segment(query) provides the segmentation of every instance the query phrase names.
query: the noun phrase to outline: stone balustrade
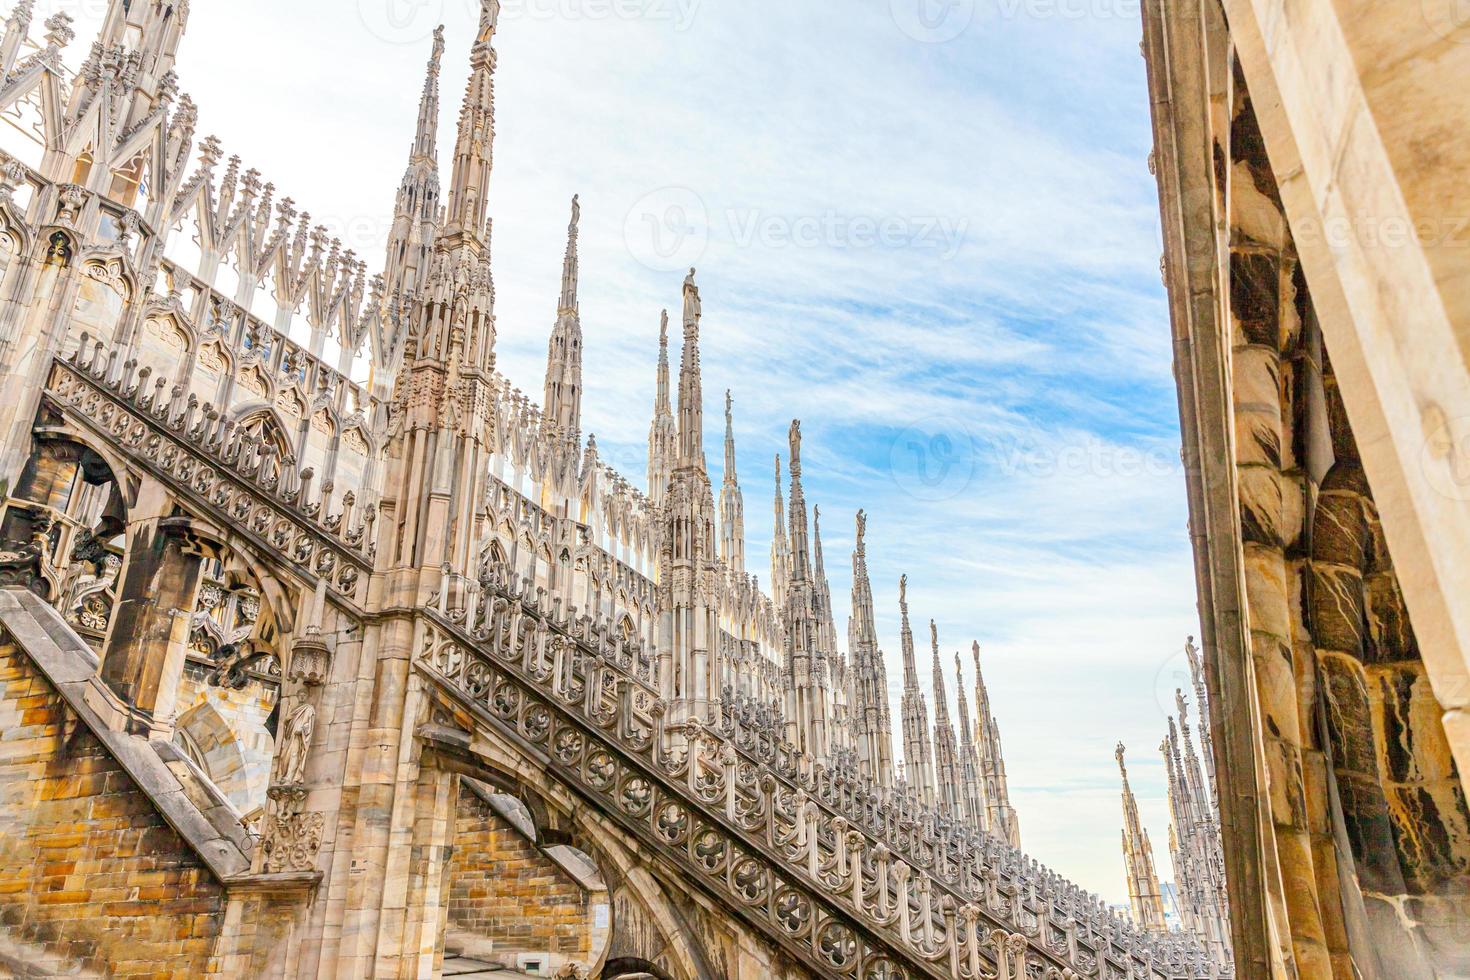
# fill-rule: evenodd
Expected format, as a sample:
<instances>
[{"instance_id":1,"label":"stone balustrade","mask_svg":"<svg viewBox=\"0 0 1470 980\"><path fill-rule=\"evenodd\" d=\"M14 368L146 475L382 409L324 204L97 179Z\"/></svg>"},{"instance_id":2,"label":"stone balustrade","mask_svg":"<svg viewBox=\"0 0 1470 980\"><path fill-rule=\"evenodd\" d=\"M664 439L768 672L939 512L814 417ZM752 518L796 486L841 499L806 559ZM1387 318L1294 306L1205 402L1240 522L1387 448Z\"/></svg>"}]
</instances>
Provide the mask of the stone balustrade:
<instances>
[{"instance_id":1,"label":"stone balustrade","mask_svg":"<svg viewBox=\"0 0 1470 980\"><path fill-rule=\"evenodd\" d=\"M275 553L312 581L324 577L335 594L360 605L375 555L375 507L360 507L352 490L334 499L326 487L315 488L311 469L298 469L292 456L280 458L269 443L234 429L218 410L160 379L150 384L149 374L83 335L81 344L69 359L55 361L45 390L60 406L74 410L71 419L115 446L119 452L158 471L158 475L225 527L262 539L264 553Z\"/></svg>"},{"instance_id":2,"label":"stone balustrade","mask_svg":"<svg viewBox=\"0 0 1470 980\"><path fill-rule=\"evenodd\" d=\"M810 764L783 741L780 719L730 695L717 723L664 724L666 708L651 683L649 650L625 644L606 623L582 616L503 568L487 567L465 610L429 612L418 664L460 698L557 762L557 773L685 864L751 920L823 970L864 977L939 976L971 980L993 977L1193 978L1214 976L1194 943L1146 937L1108 911L1100 901L1011 847L915 806L900 793L883 798L853 771Z\"/></svg>"}]
</instances>

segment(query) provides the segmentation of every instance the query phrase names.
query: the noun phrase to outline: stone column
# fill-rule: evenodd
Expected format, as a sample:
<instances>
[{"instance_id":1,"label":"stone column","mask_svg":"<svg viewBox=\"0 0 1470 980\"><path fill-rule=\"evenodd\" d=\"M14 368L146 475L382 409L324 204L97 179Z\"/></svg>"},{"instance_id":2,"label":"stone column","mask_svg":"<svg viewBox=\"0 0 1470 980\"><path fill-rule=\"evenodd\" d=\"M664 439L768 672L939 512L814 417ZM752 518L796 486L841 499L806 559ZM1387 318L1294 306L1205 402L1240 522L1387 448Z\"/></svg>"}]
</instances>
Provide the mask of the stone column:
<instances>
[{"instance_id":1,"label":"stone column","mask_svg":"<svg viewBox=\"0 0 1470 980\"><path fill-rule=\"evenodd\" d=\"M145 487L140 498L155 497L150 508L140 499L138 510L151 516L131 520L127 532L128 544L114 612L104 643L99 672L100 684L89 697L95 707L115 728L160 739L171 738L175 703L189 639L190 618L195 606L205 558L213 555L217 547L189 518L158 516L167 512L167 497L161 487Z\"/></svg>"}]
</instances>

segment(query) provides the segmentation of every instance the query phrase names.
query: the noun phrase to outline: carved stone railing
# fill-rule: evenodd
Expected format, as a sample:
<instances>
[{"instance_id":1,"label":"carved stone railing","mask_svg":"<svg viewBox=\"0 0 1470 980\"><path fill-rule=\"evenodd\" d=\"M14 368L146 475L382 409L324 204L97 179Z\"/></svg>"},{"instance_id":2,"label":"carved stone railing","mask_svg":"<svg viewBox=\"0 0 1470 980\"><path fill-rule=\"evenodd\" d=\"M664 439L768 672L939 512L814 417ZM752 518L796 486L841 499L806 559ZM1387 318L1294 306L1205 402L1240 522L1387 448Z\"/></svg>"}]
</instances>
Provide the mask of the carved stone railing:
<instances>
[{"instance_id":1,"label":"carved stone railing","mask_svg":"<svg viewBox=\"0 0 1470 980\"><path fill-rule=\"evenodd\" d=\"M353 495L343 495L340 512L328 515L311 490L311 470L296 472L290 459L278 459L269 446L241 433L230 431L216 410L161 384L151 386L131 361L118 365L116 353L106 356L100 343L89 347L83 334L83 343L70 359L54 361L45 394L67 412L68 421L86 429L138 465L150 470L201 515L256 542L260 554L277 556L313 583L324 578L332 592L360 606L373 562L375 509L369 507L356 515Z\"/></svg>"},{"instance_id":2,"label":"carved stone railing","mask_svg":"<svg viewBox=\"0 0 1470 980\"><path fill-rule=\"evenodd\" d=\"M1118 916L1099 899L1007 843L923 805L902 791L881 791L851 765L813 763L809 776L798 763L796 750L784 741L781 720L748 699L727 699L721 733L773 771L793 791L815 800L836 817L870 833L910 866L931 872L959 898L973 900L1034 940L1045 942L1069 958L1099 956L1149 977L1149 965L1159 965L1166 974L1187 977L1227 977L1233 974L1219 971L1193 937L1183 934L1160 937L1144 933Z\"/></svg>"},{"instance_id":3,"label":"carved stone railing","mask_svg":"<svg viewBox=\"0 0 1470 980\"><path fill-rule=\"evenodd\" d=\"M653 696L649 686L622 668L620 650L594 627L492 569L482 582L486 616L431 613L417 661L428 674L536 754L551 758L560 777L688 869L745 919L822 971L862 977L941 976L970 980L992 977L1180 978L1209 975L1184 944L1148 942L1124 929L1075 886L1062 887L1015 852L882 814L873 806L857 821L838 812L822 787L836 784L785 755L774 766L739 744L742 739L694 722L665 730L662 701L641 718L633 703Z\"/></svg>"}]
</instances>

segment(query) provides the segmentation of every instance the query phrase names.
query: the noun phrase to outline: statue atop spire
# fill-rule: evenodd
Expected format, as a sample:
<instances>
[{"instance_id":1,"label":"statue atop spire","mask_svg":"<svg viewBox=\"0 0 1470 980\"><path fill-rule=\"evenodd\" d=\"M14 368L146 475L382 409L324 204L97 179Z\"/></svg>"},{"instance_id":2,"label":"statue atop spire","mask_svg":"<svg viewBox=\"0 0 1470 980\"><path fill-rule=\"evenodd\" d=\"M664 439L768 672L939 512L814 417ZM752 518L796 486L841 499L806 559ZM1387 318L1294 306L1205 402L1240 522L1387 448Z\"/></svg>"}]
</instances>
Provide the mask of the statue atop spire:
<instances>
[{"instance_id":1,"label":"statue atop spire","mask_svg":"<svg viewBox=\"0 0 1470 980\"><path fill-rule=\"evenodd\" d=\"M667 491L677 449L677 428L673 413L670 389L670 373L668 349L668 310L663 310L661 315L655 403L649 438L648 479L648 496L655 507L661 505Z\"/></svg>"},{"instance_id":2,"label":"statue atop spire","mask_svg":"<svg viewBox=\"0 0 1470 980\"><path fill-rule=\"evenodd\" d=\"M775 480L774 519L771 558L772 592L773 597L779 604L784 601L790 577L790 547L788 539L783 490L781 459L780 453L775 455Z\"/></svg>"},{"instance_id":3,"label":"statue atop spire","mask_svg":"<svg viewBox=\"0 0 1470 980\"><path fill-rule=\"evenodd\" d=\"M884 655L878 645L872 589L866 561L867 514L860 509L856 515L856 541L852 559L852 610L849 623L850 688L854 691L849 708L853 721L855 745L860 766L867 775L885 789L892 786L895 778L888 687Z\"/></svg>"},{"instance_id":4,"label":"statue atop spire","mask_svg":"<svg viewBox=\"0 0 1470 980\"><path fill-rule=\"evenodd\" d=\"M444 27L441 23L434 31L431 56L426 73L412 157L416 159L420 158L437 159L437 133L440 102L440 78L442 57L445 50L445 38Z\"/></svg>"},{"instance_id":5,"label":"statue atop spire","mask_svg":"<svg viewBox=\"0 0 1470 980\"><path fill-rule=\"evenodd\" d=\"M964 682L961 654L957 650L955 654L958 716L958 745L959 795L965 816L975 826L995 833L987 824L984 796L981 784L979 762L974 740Z\"/></svg>"},{"instance_id":6,"label":"statue atop spire","mask_svg":"<svg viewBox=\"0 0 1470 980\"><path fill-rule=\"evenodd\" d=\"M727 566L738 575L745 575L745 535L743 515L743 497L738 483L733 425L733 400L731 392L727 389L725 401L725 456L722 488L720 498L721 524L721 556Z\"/></svg>"},{"instance_id":7,"label":"statue atop spire","mask_svg":"<svg viewBox=\"0 0 1470 980\"><path fill-rule=\"evenodd\" d=\"M702 445L702 387L699 342L699 333L702 308L698 287L695 282L695 271L692 267L683 284L683 343L679 384L679 465L694 467L702 471L706 468Z\"/></svg>"},{"instance_id":8,"label":"statue atop spire","mask_svg":"<svg viewBox=\"0 0 1470 980\"><path fill-rule=\"evenodd\" d=\"M1160 934L1167 932L1160 882L1155 867L1154 855L1147 831L1142 825L1136 799L1129 784L1126 766L1124 745L1120 741L1114 751L1122 780L1122 803L1124 814L1122 844L1127 872L1131 911L1135 924L1146 932Z\"/></svg>"},{"instance_id":9,"label":"statue atop spire","mask_svg":"<svg viewBox=\"0 0 1470 980\"><path fill-rule=\"evenodd\" d=\"M481 9L479 30L476 40L476 46L491 44L497 26L501 7L499 0L481 0Z\"/></svg>"},{"instance_id":10,"label":"statue atop spire","mask_svg":"<svg viewBox=\"0 0 1470 980\"><path fill-rule=\"evenodd\" d=\"M919 684L907 596L907 576L903 575L899 583L901 622L901 649L904 671L904 690L901 705L901 723L903 731L905 761L911 788L921 803L932 806L936 801L935 777L926 703Z\"/></svg>"},{"instance_id":11,"label":"statue atop spire","mask_svg":"<svg viewBox=\"0 0 1470 980\"><path fill-rule=\"evenodd\" d=\"M948 709L946 686L939 650L936 622L931 619L930 623L933 672L935 723L934 728L934 764L938 807L953 818L963 818L956 740Z\"/></svg>"},{"instance_id":12,"label":"statue atop spire","mask_svg":"<svg viewBox=\"0 0 1470 980\"><path fill-rule=\"evenodd\" d=\"M571 459L575 461L579 451L580 435L580 406L582 390L582 335L578 299L578 229L580 218L579 196L573 196L556 323L549 342L548 359L545 381L544 412L547 419L553 423Z\"/></svg>"},{"instance_id":13,"label":"statue atop spire","mask_svg":"<svg viewBox=\"0 0 1470 980\"><path fill-rule=\"evenodd\" d=\"M978 641L972 641L972 653L975 669L975 746L981 783L982 802L985 808L985 826L992 835L1007 841L1014 847L1020 847L1019 822L1016 811L1009 801L1008 783L999 726L991 710L991 704L983 675Z\"/></svg>"},{"instance_id":14,"label":"statue atop spire","mask_svg":"<svg viewBox=\"0 0 1470 980\"><path fill-rule=\"evenodd\" d=\"M493 161L494 115L493 76L497 59L492 43L500 12L500 0L481 0L480 28L470 56L471 71L460 112L452 178L449 192L445 233L453 238L475 243L475 247L483 247L486 227L489 180Z\"/></svg>"},{"instance_id":15,"label":"statue atop spire","mask_svg":"<svg viewBox=\"0 0 1470 980\"><path fill-rule=\"evenodd\" d=\"M560 310L575 312L578 308L578 240L581 209L578 195L573 195L561 283Z\"/></svg>"},{"instance_id":16,"label":"statue atop spire","mask_svg":"<svg viewBox=\"0 0 1470 980\"><path fill-rule=\"evenodd\" d=\"M716 722L724 687L734 676L726 663L730 652L720 642L719 608L716 583L720 573L716 511L702 443L703 409L699 338L701 306L693 268L683 283L683 342L678 390L677 448L662 509L663 527L660 556L659 625L660 635L672 639L671 649L659 653L671 673L669 679L661 679L663 697L671 703L671 717L677 722L681 715Z\"/></svg>"},{"instance_id":17,"label":"statue atop spire","mask_svg":"<svg viewBox=\"0 0 1470 980\"><path fill-rule=\"evenodd\" d=\"M410 157L396 196L393 225L388 238L384 277L384 294L389 302L407 309L421 288L428 271L430 253L438 233L441 190L438 162L437 143L440 108L440 75L442 56L445 49L443 25L436 29L425 78Z\"/></svg>"}]
</instances>

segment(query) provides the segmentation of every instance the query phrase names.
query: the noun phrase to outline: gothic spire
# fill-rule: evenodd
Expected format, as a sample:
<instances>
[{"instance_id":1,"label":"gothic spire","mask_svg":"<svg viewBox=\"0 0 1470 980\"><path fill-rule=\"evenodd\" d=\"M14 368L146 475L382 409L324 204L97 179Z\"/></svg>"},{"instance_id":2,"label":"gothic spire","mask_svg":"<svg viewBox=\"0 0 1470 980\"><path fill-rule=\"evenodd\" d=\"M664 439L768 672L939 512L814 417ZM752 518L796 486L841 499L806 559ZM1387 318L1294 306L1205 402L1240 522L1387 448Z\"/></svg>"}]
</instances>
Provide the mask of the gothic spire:
<instances>
[{"instance_id":1,"label":"gothic spire","mask_svg":"<svg viewBox=\"0 0 1470 980\"><path fill-rule=\"evenodd\" d=\"M429 62L421 98L414 145L411 155L411 160L423 159L437 162L437 137L440 106L440 79L442 55L445 49L444 25L439 25L434 31L431 58Z\"/></svg>"},{"instance_id":2,"label":"gothic spire","mask_svg":"<svg viewBox=\"0 0 1470 980\"><path fill-rule=\"evenodd\" d=\"M963 815L961 802L956 740L948 709L946 686L938 645L936 624L932 619L930 623L933 660L933 675L935 710L934 741L934 765L938 803L942 811L957 818Z\"/></svg>"},{"instance_id":3,"label":"gothic spire","mask_svg":"<svg viewBox=\"0 0 1470 980\"><path fill-rule=\"evenodd\" d=\"M694 281L696 269L691 268L683 286L683 344L679 382L678 416L679 420L679 440L678 463L681 467L692 466L704 472L705 460L702 445L702 387L699 342L699 332L702 307L698 288Z\"/></svg>"},{"instance_id":4,"label":"gothic spire","mask_svg":"<svg viewBox=\"0 0 1470 980\"><path fill-rule=\"evenodd\" d=\"M111 0L99 36L78 78L78 84L73 93L73 106L81 104L96 87L106 61L121 64L131 59L137 70L130 79L135 100L125 118L118 121L122 130L128 129L165 94L171 99L175 93L166 90L177 87L173 72L177 52L187 25L190 5L179 2L130 2L126 0Z\"/></svg>"},{"instance_id":5,"label":"gothic spire","mask_svg":"<svg viewBox=\"0 0 1470 980\"><path fill-rule=\"evenodd\" d=\"M668 350L668 311L663 310L661 316L655 406L650 427L648 471L648 485L649 499L655 507L661 505L668 487L676 449L677 435L670 393L670 372Z\"/></svg>"},{"instance_id":6,"label":"gothic spire","mask_svg":"<svg viewBox=\"0 0 1470 980\"><path fill-rule=\"evenodd\" d=\"M445 45L442 24L435 32L420 105L413 146L395 201L394 222L388 238L384 277L385 294L391 302L407 303L409 294L417 292L427 271L430 251L438 229L441 188L438 166L437 135L440 100L440 67Z\"/></svg>"},{"instance_id":7,"label":"gothic spire","mask_svg":"<svg viewBox=\"0 0 1470 980\"><path fill-rule=\"evenodd\" d=\"M460 112L453 170L448 199L446 234L482 244L486 231L487 201L493 157L494 117L493 78L497 57L492 44L501 8L500 0L482 0L478 33L471 50L470 63L471 70Z\"/></svg>"},{"instance_id":8,"label":"gothic spire","mask_svg":"<svg viewBox=\"0 0 1470 980\"><path fill-rule=\"evenodd\" d=\"M959 732L958 763L960 782L960 797L966 817L978 828L986 828L986 816L980 782L979 763L973 737L967 698L964 683L961 656L957 651L955 655Z\"/></svg>"},{"instance_id":9,"label":"gothic spire","mask_svg":"<svg viewBox=\"0 0 1470 980\"><path fill-rule=\"evenodd\" d=\"M931 806L936 802L935 777L928 722L927 706L919 684L915 659L913 634L910 624L906 590L907 580L906 574L900 581L901 645L904 668L904 691L901 704L901 722L904 740L904 755L909 785L921 802Z\"/></svg>"},{"instance_id":10,"label":"gothic spire","mask_svg":"<svg viewBox=\"0 0 1470 980\"><path fill-rule=\"evenodd\" d=\"M545 384L544 410L546 418L554 423L565 444L575 453L580 441L580 405L582 389L582 334L577 293L578 287L578 233L580 217L579 197L573 196L556 323L550 339Z\"/></svg>"},{"instance_id":11,"label":"gothic spire","mask_svg":"<svg viewBox=\"0 0 1470 980\"><path fill-rule=\"evenodd\" d=\"M664 413L672 415L672 404L670 394L670 373L668 351L668 327L669 319L667 310L662 310L661 314L659 359L658 363L655 414Z\"/></svg>"},{"instance_id":12,"label":"gothic spire","mask_svg":"<svg viewBox=\"0 0 1470 980\"><path fill-rule=\"evenodd\" d=\"M743 575L745 571L745 555L743 509L743 496L740 489L736 472L736 458L733 425L733 398L727 389L725 407L725 458L722 489L720 498L721 520L721 556L728 567L737 574Z\"/></svg>"},{"instance_id":13,"label":"gothic spire","mask_svg":"<svg viewBox=\"0 0 1470 980\"><path fill-rule=\"evenodd\" d=\"M733 426L733 399L731 391L727 388L725 403L725 430L723 478L725 485L737 485L736 461L735 444Z\"/></svg>"},{"instance_id":14,"label":"gothic spire","mask_svg":"<svg viewBox=\"0 0 1470 980\"><path fill-rule=\"evenodd\" d=\"M774 521L771 558L772 594L778 603L784 601L790 577L790 550L787 535L781 466L781 457L778 453L775 457L775 478Z\"/></svg>"},{"instance_id":15,"label":"gothic spire","mask_svg":"<svg viewBox=\"0 0 1470 980\"><path fill-rule=\"evenodd\" d=\"M1188 636L1185 651L1190 666L1192 682L1200 718L1198 726L1201 751L1206 772L1208 776L1212 800L1217 798L1217 789L1208 696L1202 658L1194 643L1194 636Z\"/></svg>"},{"instance_id":16,"label":"gothic spire","mask_svg":"<svg viewBox=\"0 0 1470 980\"><path fill-rule=\"evenodd\" d=\"M1008 783L998 722L991 711L990 701L983 675L978 640L971 643L975 670L975 697L976 701L975 744L981 780L982 799L986 809L986 825L994 836L1006 840L1014 847L1020 846L1018 817L1009 800Z\"/></svg>"},{"instance_id":17,"label":"gothic spire","mask_svg":"<svg viewBox=\"0 0 1470 980\"><path fill-rule=\"evenodd\" d=\"M894 782L891 723L888 701L886 669L877 639L872 589L867 566L865 545L866 513L860 510L856 516L856 544L853 554L852 612L849 623L849 650L855 697L850 709L853 716L859 761L869 776L886 789Z\"/></svg>"},{"instance_id":18,"label":"gothic spire","mask_svg":"<svg viewBox=\"0 0 1470 980\"><path fill-rule=\"evenodd\" d=\"M813 537L814 569L813 578L818 604L818 625L821 632L819 648L823 653L834 657L838 657L838 650L831 594L830 584L825 572L820 525L820 507L813 507Z\"/></svg>"},{"instance_id":19,"label":"gothic spire","mask_svg":"<svg viewBox=\"0 0 1470 980\"><path fill-rule=\"evenodd\" d=\"M876 626L872 592L866 559L865 541L867 518L865 511L859 510L856 516L856 541L852 559L853 571L852 598L852 631L849 640L854 667L860 667L870 653L877 654Z\"/></svg>"},{"instance_id":20,"label":"gothic spire","mask_svg":"<svg viewBox=\"0 0 1470 980\"><path fill-rule=\"evenodd\" d=\"M1122 802L1124 814L1124 827L1122 833L1122 844L1127 872L1131 910L1136 925L1147 933L1162 933L1167 931L1163 908L1161 887L1155 868L1153 849L1146 830L1142 825L1136 800L1129 784L1125 761L1125 746L1120 742L1116 748L1115 753L1122 780Z\"/></svg>"},{"instance_id":21,"label":"gothic spire","mask_svg":"<svg viewBox=\"0 0 1470 980\"><path fill-rule=\"evenodd\" d=\"M906 592L907 584L907 576L903 575L900 581L901 641L901 652L904 668L905 686L917 689L919 685L917 672L912 629L910 623Z\"/></svg>"},{"instance_id":22,"label":"gothic spire","mask_svg":"<svg viewBox=\"0 0 1470 980\"><path fill-rule=\"evenodd\" d=\"M789 432L790 455L789 460L790 483L789 516L789 543L791 551L791 567L790 580L793 584L810 580L811 574L810 544L807 527L807 513L801 477L801 433L799 420L793 420Z\"/></svg>"}]
</instances>

